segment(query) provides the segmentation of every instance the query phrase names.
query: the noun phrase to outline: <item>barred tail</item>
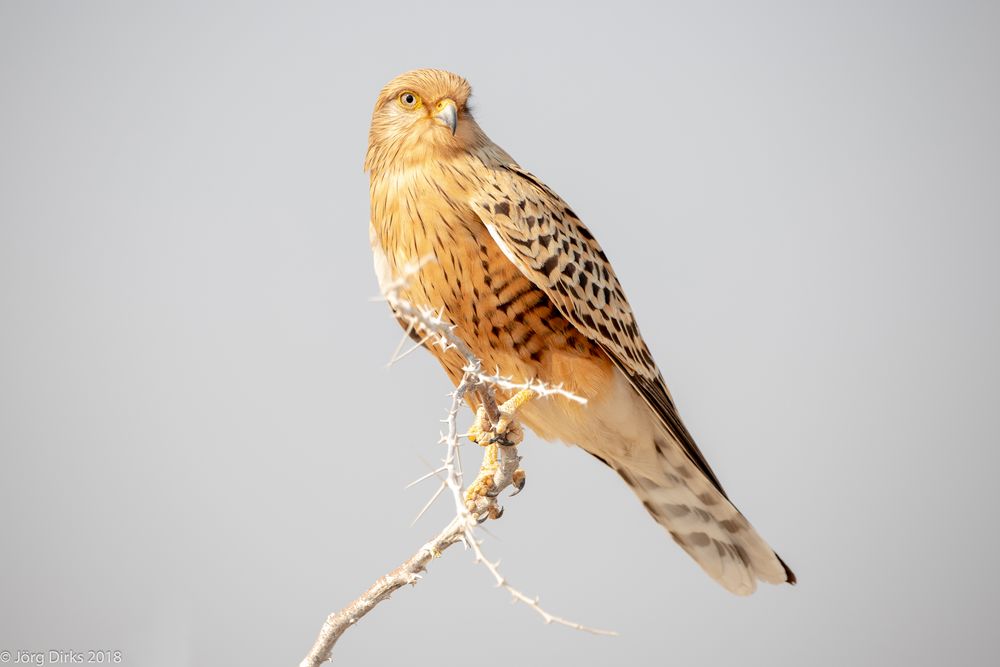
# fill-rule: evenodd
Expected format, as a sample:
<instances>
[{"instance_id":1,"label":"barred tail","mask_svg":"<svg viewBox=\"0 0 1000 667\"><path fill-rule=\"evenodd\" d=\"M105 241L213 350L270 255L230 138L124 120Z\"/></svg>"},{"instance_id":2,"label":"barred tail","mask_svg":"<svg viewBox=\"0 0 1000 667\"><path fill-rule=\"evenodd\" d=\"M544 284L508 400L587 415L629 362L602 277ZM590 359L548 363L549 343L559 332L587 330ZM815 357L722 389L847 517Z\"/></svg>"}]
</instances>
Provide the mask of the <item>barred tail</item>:
<instances>
[{"instance_id":1,"label":"barred tail","mask_svg":"<svg viewBox=\"0 0 1000 667\"><path fill-rule=\"evenodd\" d=\"M775 584L796 582L795 575L719 489L691 464L679 446L663 428L655 439L657 465L650 467L648 458L641 467L617 467L618 472L634 491L652 517L669 532L673 539L714 579L731 592L741 596L755 592L757 580Z\"/></svg>"}]
</instances>

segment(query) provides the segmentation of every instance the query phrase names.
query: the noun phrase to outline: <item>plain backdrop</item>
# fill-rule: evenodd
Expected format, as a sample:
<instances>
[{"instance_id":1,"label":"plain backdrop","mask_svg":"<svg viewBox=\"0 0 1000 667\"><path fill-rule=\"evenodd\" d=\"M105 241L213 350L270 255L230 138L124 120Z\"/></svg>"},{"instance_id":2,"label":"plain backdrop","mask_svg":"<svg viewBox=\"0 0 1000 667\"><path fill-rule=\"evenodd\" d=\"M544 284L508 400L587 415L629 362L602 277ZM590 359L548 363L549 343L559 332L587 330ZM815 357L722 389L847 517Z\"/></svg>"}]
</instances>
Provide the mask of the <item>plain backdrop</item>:
<instances>
[{"instance_id":1,"label":"plain backdrop","mask_svg":"<svg viewBox=\"0 0 1000 667\"><path fill-rule=\"evenodd\" d=\"M405 70L426 65L451 69L473 82L476 116L489 135L572 204L610 255L686 421L737 504L799 574L799 587L765 587L749 599L734 598L704 575L645 513L623 484L584 452L530 437L522 449L529 482L484 545L512 582L560 615L622 633L612 640L549 626L510 599L458 548L436 561L420 586L401 591L341 639L336 665L983 665L996 658L1000 364L1000 7L994 2L581 3L339 2L253 3L3 2L0 15L0 650L121 650L134 666L298 664L326 617L415 550L449 517L447 501L410 526L434 484L403 490L442 455L436 442L450 384L426 353L385 368L401 333L377 294L368 244L368 184L362 165L372 104L383 83Z\"/></svg>"}]
</instances>

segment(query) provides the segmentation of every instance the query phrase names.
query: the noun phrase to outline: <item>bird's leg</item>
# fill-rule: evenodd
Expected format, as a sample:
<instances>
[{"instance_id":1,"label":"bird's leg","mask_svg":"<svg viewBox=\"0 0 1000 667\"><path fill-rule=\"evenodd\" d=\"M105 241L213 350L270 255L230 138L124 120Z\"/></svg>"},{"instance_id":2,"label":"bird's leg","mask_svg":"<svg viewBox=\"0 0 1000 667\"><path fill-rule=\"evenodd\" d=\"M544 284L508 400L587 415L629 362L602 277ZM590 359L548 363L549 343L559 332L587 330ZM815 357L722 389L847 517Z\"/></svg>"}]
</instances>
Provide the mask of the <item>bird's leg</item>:
<instances>
[{"instance_id":1,"label":"bird's leg","mask_svg":"<svg viewBox=\"0 0 1000 667\"><path fill-rule=\"evenodd\" d=\"M509 484L515 487L514 496L522 490L526 482L524 470L519 467L515 446L523 440L523 428L515 421L516 411L527 402L536 397L537 393L531 390L523 390L498 407L500 415L496 423L491 427L484 407L480 406L477 411L476 421L470 429L469 439L485 447L484 457L479 474L474 482L467 488L465 497L468 509L478 516L483 514L490 519L499 519L503 511L493 499ZM512 448L501 452L499 447Z\"/></svg>"},{"instance_id":2,"label":"bird's leg","mask_svg":"<svg viewBox=\"0 0 1000 667\"><path fill-rule=\"evenodd\" d=\"M499 417L496 423L491 425L484 406L479 406L474 423L470 428L468 436L474 442L483 446L497 443L506 446L519 444L523 439L523 429L515 419L517 410L529 401L538 396L536 392L529 389L520 391L498 407Z\"/></svg>"},{"instance_id":3,"label":"bird's leg","mask_svg":"<svg viewBox=\"0 0 1000 667\"><path fill-rule=\"evenodd\" d=\"M520 443L523 439L523 430L520 425L515 419L517 410L537 396L536 392L530 389L525 389L520 391L511 398L499 406L500 416L493 428L493 437L492 441L507 446Z\"/></svg>"}]
</instances>

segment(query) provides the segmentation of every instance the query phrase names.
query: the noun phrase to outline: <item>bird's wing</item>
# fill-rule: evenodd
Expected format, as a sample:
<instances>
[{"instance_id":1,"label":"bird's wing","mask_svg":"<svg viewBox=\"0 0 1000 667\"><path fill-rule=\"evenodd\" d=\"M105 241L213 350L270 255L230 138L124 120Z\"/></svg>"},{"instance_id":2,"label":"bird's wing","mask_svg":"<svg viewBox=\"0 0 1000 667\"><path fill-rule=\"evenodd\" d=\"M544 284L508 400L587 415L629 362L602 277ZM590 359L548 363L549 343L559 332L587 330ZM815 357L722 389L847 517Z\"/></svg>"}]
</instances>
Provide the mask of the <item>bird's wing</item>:
<instances>
[{"instance_id":1,"label":"bird's wing","mask_svg":"<svg viewBox=\"0 0 1000 667\"><path fill-rule=\"evenodd\" d=\"M471 205L506 256L536 285L543 290L563 315L582 333L600 345L629 380L698 469L725 495L720 483L680 419L667 387L639 331L630 306L609 261L596 240L583 223L562 199L533 175L512 164L481 169L480 189L472 193Z\"/></svg>"}]
</instances>

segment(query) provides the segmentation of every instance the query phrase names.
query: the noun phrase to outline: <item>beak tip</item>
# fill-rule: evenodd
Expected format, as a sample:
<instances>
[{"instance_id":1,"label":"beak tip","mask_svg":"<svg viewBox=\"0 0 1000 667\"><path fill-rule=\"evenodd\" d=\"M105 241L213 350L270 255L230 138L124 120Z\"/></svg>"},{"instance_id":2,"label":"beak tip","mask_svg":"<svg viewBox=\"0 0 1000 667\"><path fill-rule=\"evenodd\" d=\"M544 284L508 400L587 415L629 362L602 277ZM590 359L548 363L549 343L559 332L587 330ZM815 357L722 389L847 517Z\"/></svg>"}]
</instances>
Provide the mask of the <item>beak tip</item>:
<instances>
[{"instance_id":1,"label":"beak tip","mask_svg":"<svg viewBox=\"0 0 1000 667\"><path fill-rule=\"evenodd\" d=\"M449 101L436 115L436 118L444 125L450 129L453 136L457 133L458 112L456 106Z\"/></svg>"}]
</instances>

